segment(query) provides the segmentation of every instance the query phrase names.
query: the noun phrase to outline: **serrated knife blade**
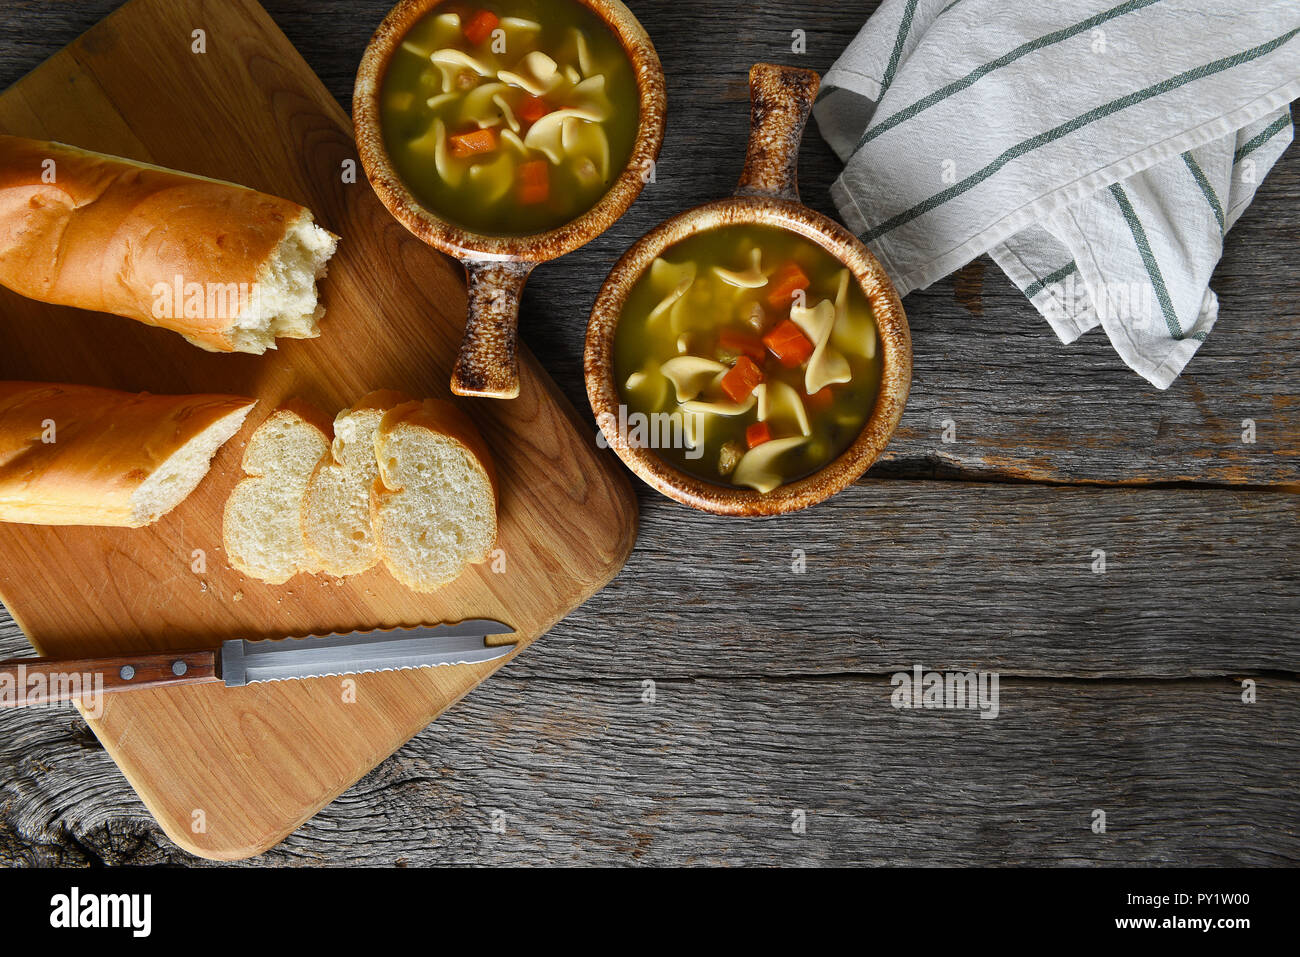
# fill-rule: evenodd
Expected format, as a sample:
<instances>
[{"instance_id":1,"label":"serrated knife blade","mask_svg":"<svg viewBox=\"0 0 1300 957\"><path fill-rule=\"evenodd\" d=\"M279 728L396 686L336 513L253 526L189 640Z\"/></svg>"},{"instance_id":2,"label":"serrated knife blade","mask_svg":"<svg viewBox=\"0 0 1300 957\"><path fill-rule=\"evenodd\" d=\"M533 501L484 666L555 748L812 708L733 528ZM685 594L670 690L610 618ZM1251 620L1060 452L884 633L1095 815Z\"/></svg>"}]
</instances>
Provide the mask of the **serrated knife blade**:
<instances>
[{"instance_id":1,"label":"serrated knife blade","mask_svg":"<svg viewBox=\"0 0 1300 957\"><path fill-rule=\"evenodd\" d=\"M227 687L241 687L251 683L360 674L417 668L490 662L513 652L515 644L487 645L486 637L513 632L512 627L490 619L473 619L454 624L274 640L252 641L238 638L224 642L219 655L218 673Z\"/></svg>"}]
</instances>

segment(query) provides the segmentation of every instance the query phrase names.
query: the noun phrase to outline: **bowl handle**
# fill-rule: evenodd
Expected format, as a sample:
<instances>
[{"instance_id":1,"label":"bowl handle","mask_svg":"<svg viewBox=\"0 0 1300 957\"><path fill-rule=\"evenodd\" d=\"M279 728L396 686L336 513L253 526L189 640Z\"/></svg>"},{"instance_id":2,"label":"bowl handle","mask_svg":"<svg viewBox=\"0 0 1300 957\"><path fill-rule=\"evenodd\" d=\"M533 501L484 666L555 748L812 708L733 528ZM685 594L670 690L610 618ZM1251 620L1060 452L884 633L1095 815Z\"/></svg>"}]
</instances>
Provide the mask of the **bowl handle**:
<instances>
[{"instance_id":1,"label":"bowl handle","mask_svg":"<svg viewBox=\"0 0 1300 957\"><path fill-rule=\"evenodd\" d=\"M522 291L529 275L536 264L531 262L466 259L462 261L466 271L468 303L466 327L459 354L452 373L451 391L457 395L508 399L518 397L520 388L517 349L517 326Z\"/></svg>"},{"instance_id":2,"label":"bowl handle","mask_svg":"<svg viewBox=\"0 0 1300 957\"><path fill-rule=\"evenodd\" d=\"M798 201L797 160L802 134L820 84L819 74L809 70L759 63L750 69L751 125L746 159L736 195L760 195Z\"/></svg>"}]
</instances>

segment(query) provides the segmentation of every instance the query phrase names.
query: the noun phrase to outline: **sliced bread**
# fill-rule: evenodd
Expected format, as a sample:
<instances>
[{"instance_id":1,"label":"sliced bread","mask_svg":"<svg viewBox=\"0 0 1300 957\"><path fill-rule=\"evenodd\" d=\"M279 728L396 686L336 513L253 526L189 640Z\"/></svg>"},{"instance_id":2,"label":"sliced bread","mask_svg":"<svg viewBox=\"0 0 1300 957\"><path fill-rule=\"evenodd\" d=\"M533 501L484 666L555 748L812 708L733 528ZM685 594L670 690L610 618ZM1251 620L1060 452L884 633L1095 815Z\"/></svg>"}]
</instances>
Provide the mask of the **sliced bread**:
<instances>
[{"instance_id":1,"label":"sliced bread","mask_svg":"<svg viewBox=\"0 0 1300 957\"><path fill-rule=\"evenodd\" d=\"M411 401L408 396L389 390L380 390L369 394L334 419L331 454L322 459L311 478L302 502L302 529L307 549L317 567L325 573L340 577L364 572L378 563L380 557L372 531L370 513L370 494L378 473L375 445L375 434L385 413L396 406Z\"/></svg>"},{"instance_id":2,"label":"sliced bread","mask_svg":"<svg viewBox=\"0 0 1300 957\"><path fill-rule=\"evenodd\" d=\"M303 495L319 463L329 453L328 420L314 410L302 407L277 409L253 434L243 456L243 470L249 475L236 486L227 500L223 522L224 549L232 566L250 576L270 584L282 584L298 573L317 570L304 542L301 519Z\"/></svg>"},{"instance_id":3,"label":"sliced bread","mask_svg":"<svg viewBox=\"0 0 1300 957\"><path fill-rule=\"evenodd\" d=\"M374 438L379 474L371 494L370 508L373 531L384 565L399 582L416 591L432 591L456 579L468 565L487 560L496 542L497 530L495 470L486 445L471 421L451 403L431 399L403 404L386 413Z\"/></svg>"}]
</instances>

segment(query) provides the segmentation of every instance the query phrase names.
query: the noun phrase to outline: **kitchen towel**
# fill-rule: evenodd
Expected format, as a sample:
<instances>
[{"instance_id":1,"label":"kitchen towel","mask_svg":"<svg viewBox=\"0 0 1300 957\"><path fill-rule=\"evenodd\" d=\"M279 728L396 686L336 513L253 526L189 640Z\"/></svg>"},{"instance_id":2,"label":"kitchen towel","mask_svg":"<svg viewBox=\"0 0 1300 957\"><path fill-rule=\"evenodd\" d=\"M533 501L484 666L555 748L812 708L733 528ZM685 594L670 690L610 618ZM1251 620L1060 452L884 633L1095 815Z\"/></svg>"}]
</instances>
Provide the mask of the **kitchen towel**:
<instances>
[{"instance_id":1,"label":"kitchen towel","mask_svg":"<svg viewBox=\"0 0 1300 957\"><path fill-rule=\"evenodd\" d=\"M822 134L846 165L831 192L845 223L866 242L903 294L930 284L987 251L1067 343L1100 324L1124 362L1160 389L1169 387L1215 324L1219 303L1209 284L1225 235L1253 198L1256 187L1293 138L1289 104L1300 92L1300 2L1291 0L1066 0L1023 4L1004 0L885 0L827 74L814 113Z\"/></svg>"}]
</instances>

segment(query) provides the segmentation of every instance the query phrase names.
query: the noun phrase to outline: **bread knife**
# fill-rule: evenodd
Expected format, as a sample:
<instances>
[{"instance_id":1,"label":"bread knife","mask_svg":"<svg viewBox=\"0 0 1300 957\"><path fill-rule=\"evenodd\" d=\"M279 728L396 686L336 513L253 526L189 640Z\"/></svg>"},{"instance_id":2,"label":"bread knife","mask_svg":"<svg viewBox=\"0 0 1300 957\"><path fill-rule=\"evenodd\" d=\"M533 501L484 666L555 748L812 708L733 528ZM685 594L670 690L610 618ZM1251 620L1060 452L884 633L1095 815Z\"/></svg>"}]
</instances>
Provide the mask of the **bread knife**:
<instances>
[{"instance_id":1,"label":"bread knife","mask_svg":"<svg viewBox=\"0 0 1300 957\"><path fill-rule=\"evenodd\" d=\"M76 700L100 693L221 682L230 689L255 683L332 676L342 676L428 667L485 663L505 657L515 649L515 643L488 645L487 637L514 632L513 628L495 620L473 619L450 624L272 640L227 639L219 649L143 653L136 655L72 659L31 658L0 661L0 707L13 707Z\"/></svg>"}]
</instances>

